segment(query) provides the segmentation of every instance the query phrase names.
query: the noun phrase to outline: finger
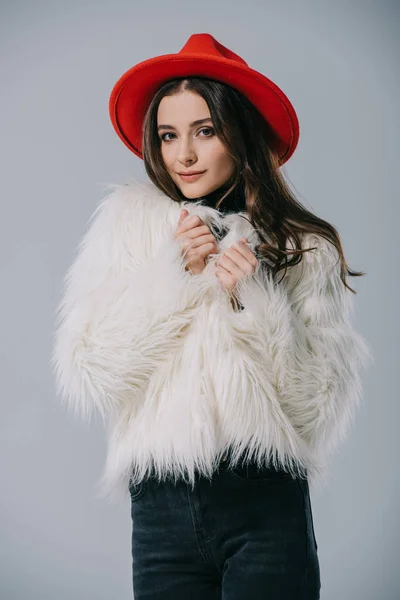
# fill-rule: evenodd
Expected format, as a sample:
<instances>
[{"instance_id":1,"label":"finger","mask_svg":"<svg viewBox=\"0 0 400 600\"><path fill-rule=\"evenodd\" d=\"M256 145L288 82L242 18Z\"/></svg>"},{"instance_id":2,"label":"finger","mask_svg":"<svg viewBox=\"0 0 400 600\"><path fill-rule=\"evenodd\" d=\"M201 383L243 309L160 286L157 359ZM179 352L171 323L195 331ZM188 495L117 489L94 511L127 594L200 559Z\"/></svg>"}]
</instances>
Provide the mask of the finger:
<instances>
[{"instance_id":1,"label":"finger","mask_svg":"<svg viewBox=\"0 0 400 600\"><path fill-rule=\"evenodd\" d=\"M217 267L219 268L215 269L215 274L223 285L225 287L230 289L234 287L236 284L237 279L228 271L225 268L221 267Z\"/></svg>"},{"instance_id":2,"label":"finger","mask_svg":"<svg viewBox=\"0 0 400 600\"><path fill-rule=\"evenodd\" d=\"M215 240L215 236L212 235L209 228L205 225L201 224L199 225L194 227L186 232L186 237L193 239L198 238L201 236L208 235L212 236L212 239Z\"/></svg>"},{"instance_id":3,"label":"finger","mask_svg":"<svg viewBox=\"0 0 400 600\"><path fill-rule=\"evenodd\" d=\"M258 260L253 252L244 242L240 241L241 242L234 242L231 247L231 248L235 250L245 257L248 262L254 267L256 267L258 263Z\"/></svg>"},{"instance_id":4,"label":"finger","mask_svg":"<svg viewBox=\"0 0 400 600\"><path fill-rule=\"evenodd\" d=\"M178 222L178 226L182 224L185 219L189 214L189 213L187 209L182 209L180 213L179 219Z\"/></svg>"},{"instance_id":5,"label":"finger","mask_svg":"<svg viewBox=\"0 0 400 600\"><path fill-rule=\"evenodd\" d=\"M234 276L238 279L243 276L243 272L238 263L225 253L224 255L220 257L217 263L217 267L220 267L224 269L233 276Z\"/></svg>"},{"instance_id":6,"label":"finger","mask_svg":"<svg viewBox=\"0 0 400 600\"><path fill-rule=\"evenodd\" d=\"M199 215L193 215L189 216L187 215L185 216L184 216L178 227L176 234L181 234L186 232L196 227L204 225L203 221L197 216Z\"/></svg>"},{"instance_id":7,"label":"finger","mask_svg":"<svg viewBox=\"0 0 400 600\"><path fill-rule=\"evenodd\" d=\"M192 241L188 246L195 254L205 254L203 253L209 254L213 253L216 254L215 249L215 244L213 240L208 236L204 236L204 239L200 242L197 240ZM202 238L198 238L199 240Z\"/></svg>"},{"instance_id":8,"label":"finger","mask_svg":"<svg viewBox=\"0 0 400 600\"><path fill-rule=\"evenodd\" d=\"M227 268L230 272L243 276L243 275L253 273L255 268L249 260L241 253L234 248L229 248L219 260L223 266Z\"/></svg>"}]
</instances>

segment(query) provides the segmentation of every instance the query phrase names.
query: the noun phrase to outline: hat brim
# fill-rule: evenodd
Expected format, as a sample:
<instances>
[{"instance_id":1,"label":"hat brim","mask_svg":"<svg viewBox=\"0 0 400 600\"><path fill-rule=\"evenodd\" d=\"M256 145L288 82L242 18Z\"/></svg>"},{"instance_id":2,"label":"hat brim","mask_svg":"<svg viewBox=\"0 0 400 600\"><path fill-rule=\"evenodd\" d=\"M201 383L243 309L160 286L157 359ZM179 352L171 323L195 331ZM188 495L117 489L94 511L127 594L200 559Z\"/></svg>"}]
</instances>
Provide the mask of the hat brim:
<instances>
[{"instance_id":1,"label":"hat brim","mask_svg":"<svg viewBox=\"0 0 400 600\"><path fill-rule=\"evenodd\" d=\"M201 76L223 82L243 93L256 107L271 127L276 135L275 150L280 158L280 165L284 164L292 155L297 145L299 137L299 122L293 106L282 90L272 81L257 71L228 59L219 57L211 58L207 55L183 56L168 54L146 60L127 70L113 87L109 101L109 112L112 123L117 133L126 146L139 157L142 158L142 124L149 105L155 93L162 84L170 79L187 76Z\"/></svg>"}]
</instances>

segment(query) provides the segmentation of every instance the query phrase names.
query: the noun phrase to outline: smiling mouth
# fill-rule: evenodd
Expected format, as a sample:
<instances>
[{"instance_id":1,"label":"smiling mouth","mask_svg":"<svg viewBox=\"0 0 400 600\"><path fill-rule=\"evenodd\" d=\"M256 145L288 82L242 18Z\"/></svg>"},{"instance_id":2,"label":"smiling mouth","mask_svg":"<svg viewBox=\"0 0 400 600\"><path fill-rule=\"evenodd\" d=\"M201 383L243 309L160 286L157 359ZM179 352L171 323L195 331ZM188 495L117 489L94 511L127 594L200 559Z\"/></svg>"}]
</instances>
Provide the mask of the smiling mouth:
<instances>
[{"instance_id":1,"label":"smiling mouth","mask_svg":"<svg viewBox=\"0 0 400 600\"><path fill-rule=\"evenodd\" d=\"M204 171L196 171L182 172L178 172L179 175L194 175L203 173L206 171L202 170Z\"/></svg>"},{"instance_id":2,"label":"smiling mouth","mask_svg":"<svg viewBox=\"0 0 400 600\"><path fill-rule=\"evenodd\" d=\"M202 176L205 172L204 170L203 172L201 172L190 174L178 173L179 176L185 181L193 181L197 179Z\"/></svg>"}]
</instances>

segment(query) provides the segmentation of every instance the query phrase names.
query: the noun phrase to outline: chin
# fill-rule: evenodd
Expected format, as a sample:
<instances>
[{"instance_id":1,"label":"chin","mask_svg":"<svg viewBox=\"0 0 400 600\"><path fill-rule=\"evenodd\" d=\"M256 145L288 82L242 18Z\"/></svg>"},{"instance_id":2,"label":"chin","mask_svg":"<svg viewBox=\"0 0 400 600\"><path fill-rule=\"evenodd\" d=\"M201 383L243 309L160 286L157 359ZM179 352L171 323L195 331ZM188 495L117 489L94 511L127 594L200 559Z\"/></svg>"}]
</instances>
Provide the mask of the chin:
<instances>
[{"instance_id":1,"label":"chin","mask_svg":"<svg viewBox=\"0 0 400 600\"><path fill-rule=\"evenodd\" d=\"M195 199L200 197L204 195L205 194L201 191L196 191L193 186L192 187L191 185L189 189L183 188L181 188L181 191L184 196L189 199Z\"/></svg>"},{"instance_id":2,"label":"chin","mask_svg":"<svg viewBox=\"0 0 400 600\"><path fill-rule=\"evenodd\" d=\"M182 193L186 198L193 199L208 195L219 187L218 185L211 185L205 186L204 183L200 183L196 186L197 182L192 182L194 183L189 183L185 185L178 185Z\"/></svg>"}]
</instances>

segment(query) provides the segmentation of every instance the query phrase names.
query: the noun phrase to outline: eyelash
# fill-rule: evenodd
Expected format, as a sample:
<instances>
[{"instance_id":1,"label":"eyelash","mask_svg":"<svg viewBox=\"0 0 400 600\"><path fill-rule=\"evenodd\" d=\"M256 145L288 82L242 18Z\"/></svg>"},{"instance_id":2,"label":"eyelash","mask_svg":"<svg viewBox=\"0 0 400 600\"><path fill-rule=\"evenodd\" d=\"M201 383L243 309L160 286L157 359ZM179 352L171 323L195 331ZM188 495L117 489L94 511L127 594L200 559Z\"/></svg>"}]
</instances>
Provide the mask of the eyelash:
<instances>
[{"instance_id":1,"label":"eyelash","mask_svg":"<svg viewBox=\"0 0 400 600\"><path fill-rule=\"evenodd\" d=\"M199 133L205 130L208 130L212 132L211 135L207 135L204 137L211 137L213 136L215 132L214 128L210 127L205 127L201 129L200 128ZM173 132L166 132L160 136L161 141L167 142L172 141L169 139L164 139L164 136L173 134L174 136Z\"/></svg>"}]
</instances>

